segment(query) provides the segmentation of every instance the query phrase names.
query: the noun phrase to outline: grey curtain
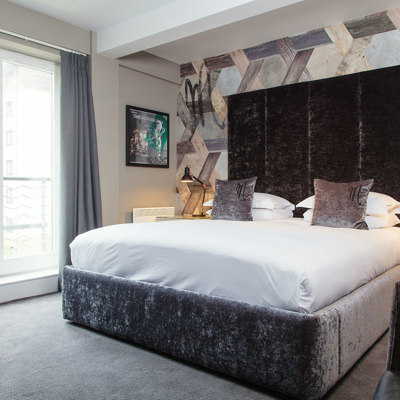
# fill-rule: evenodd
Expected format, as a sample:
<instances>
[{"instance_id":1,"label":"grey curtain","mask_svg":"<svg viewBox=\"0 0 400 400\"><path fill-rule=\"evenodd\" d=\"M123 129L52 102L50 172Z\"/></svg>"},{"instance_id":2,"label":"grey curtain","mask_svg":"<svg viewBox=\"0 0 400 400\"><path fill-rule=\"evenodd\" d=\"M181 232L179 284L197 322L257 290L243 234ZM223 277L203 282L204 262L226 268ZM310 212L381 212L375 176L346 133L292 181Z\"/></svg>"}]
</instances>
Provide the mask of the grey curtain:
<instances>
[{"instance_id":1,"label":"grey curtain","mask_svg":"<svg viewBox=\"0 0 400 400\"><path fill-rule=\"evenodd\" d=\"M101 200L95 119L89 68L89 57L61 51L61 129L60 152L60 254L59 263L60 271L59 280L61 288L61 273L64 266L71 264L69 245L77 235L92 229L102 227Z\"/></svg>"}]
</instances>

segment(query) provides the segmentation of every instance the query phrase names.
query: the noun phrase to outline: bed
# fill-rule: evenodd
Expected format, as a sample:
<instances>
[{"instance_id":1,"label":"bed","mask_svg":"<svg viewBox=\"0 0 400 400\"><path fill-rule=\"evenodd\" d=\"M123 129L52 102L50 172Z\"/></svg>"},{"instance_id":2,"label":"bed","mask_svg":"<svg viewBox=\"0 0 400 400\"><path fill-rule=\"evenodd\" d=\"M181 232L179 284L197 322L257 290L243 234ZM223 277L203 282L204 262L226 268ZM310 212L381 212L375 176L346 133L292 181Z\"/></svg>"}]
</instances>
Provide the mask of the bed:
<instances>
[{"instance_id":1,"label":"bed","mask_svg":"<svg viewBox=\"0 0 400 400\"><path fill-rule=\"evenodd\" d=\"M144 225L132 224L116 225L90 231L78 236L71 244L71 256L74 267L90 271L212 296L225 298L255 305L303 313L313 313L339 299L400 263L400 228L362 230L313 226L299 217L267 221L186 220Z\"/></svg>"},{"instance_id":2,"label":"bed","mask_svg":"<svg viewBox=\"0 0 400 400\"><path fill-rule=\"evenodd\" d=\"M366 231L312 227L298 217L289 220L264 222L196 221L165 222L161 224L127 224L103 228L80 235L71 246L74 266L65 267L63 285L63 310L64 318L173 355L186 360L304 399L319 399L345 374L358 359L388 329L391 292L395 281L400 280L400 266L391 269L393 262L400 263L400 230L396 228ZM262 265L273 275L266 279L259 264L275 248L275 253ZM297 246L293 252L301 266L288 270L293 263L290 253L284 249ZM279 268L271 273L272 265L284 263L285 276L279 275ZM324 261L323 268L338 273L327 275L318 273L318 268ZM214 237L226 236L226 242L213 247ZM307 247L303 243L319 238L319 247ZM340 243L348 248L343 250L341 259L334 256ZM276 289L272 296L254 297L254 293L271 293L275 285ZM243 251L243 234L252 245ZM253 287L260 282L275 284L268 287ZM265 241L270 244L260 251L260 244ZM303 270L314 258L315 262L307 271ZM283 280L294 285L278 285ZM228 272L236 279L227 280ZM198 240L207 234L208 241ZM345 259L352 260L346 265L342 265ZM338 277L336 285L330 280ZM366 262L370 263L369 268L363 268ZM353 247L353 254L345 253ZM340 291L330 290L335 285Z\"/></svg>"},{"instance_id":3,"label":"bed","mask_svg":"<svg viewBox=\"0 0 400 400\"><path fill-rule=\"evenodd\" d=\"M175 288L165 277L150 275L144 266L135 276L126 276L114 270L115 264L123 264L118 257L118 248L107 257L97 252L107 245L102 241L86 251L93 254L92 261L81 263L78 256L75 266L65 266L63 273L63 317L69 320L161 351L191 362L306 400L320 400L389 327L391 295L395 282L400 280L400 263L397 257L399 228L388 228L394 234L387 244L392 250L382 249L390 259L372 273L364 273L363 265L372 260L359 252L349 259L360 280L346 279L347 289L342 293L331 293L327 284L331 278L321 276L315 287L318 293L305 292L301 299L297 268L287 274L297 282L298 293L286 293L287 297L273 296L268 299L246 299L238 288L233 298L216 292L212 286L212 279L204 284L204 293L195 291L188 279L181 279ZM400 117L399 110L400 67L395 67L336 78L281 87L230 96L228 104L228 175L230 180L258 176L256 191L277 194L296 204L313 193L312 183L315 177L337 182L347 182L375 178L373 189L400 200L400 165L397 161L400 147ZM186 248L187 265L205 266L206 254L214 242L210 221L193 221L202 238L190 239L191 221L151 224L161 230L181 224L186 236L170 244L179 252ZM287 251L304 252L307 247L299 240L297 245L286 245ZM234 248L246 247L246 235L242 235ZM337 260L337 268L346 276L343 260ZM375 233L368 231L356 234L364 239ZM168 242L165 231L158 243ZM292 231L303 221L293 221ZM170 256L171 263L180 257ZM249 222L255 230L258 223ZM304 210L295 210L300 217ZM182 272L183 263L176 266ZM144 264L151 268L151 260Z\"/></svg>"}]
</instances>

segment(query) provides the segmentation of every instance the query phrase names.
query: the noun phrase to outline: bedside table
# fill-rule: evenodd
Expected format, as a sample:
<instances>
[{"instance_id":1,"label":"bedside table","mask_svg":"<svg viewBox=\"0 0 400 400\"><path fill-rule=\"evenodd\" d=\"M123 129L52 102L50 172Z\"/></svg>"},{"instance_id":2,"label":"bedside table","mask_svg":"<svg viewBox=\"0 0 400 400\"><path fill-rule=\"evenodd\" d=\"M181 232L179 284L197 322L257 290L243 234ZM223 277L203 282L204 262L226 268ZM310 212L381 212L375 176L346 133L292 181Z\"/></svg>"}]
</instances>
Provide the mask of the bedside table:
<instances>
[{"instance_id":1,"label":"bedside table","mask_svg":"<svg viewBox=\"0 0 400 400\"><path fill-rule=\"evenodd\" d=\"M179 216L169 217L156 217L156 222L172 221L187 220L210 220L211 218L210 216L204 217L199 217L187 215L177 215Z\"/></svg>"}]
</instances>

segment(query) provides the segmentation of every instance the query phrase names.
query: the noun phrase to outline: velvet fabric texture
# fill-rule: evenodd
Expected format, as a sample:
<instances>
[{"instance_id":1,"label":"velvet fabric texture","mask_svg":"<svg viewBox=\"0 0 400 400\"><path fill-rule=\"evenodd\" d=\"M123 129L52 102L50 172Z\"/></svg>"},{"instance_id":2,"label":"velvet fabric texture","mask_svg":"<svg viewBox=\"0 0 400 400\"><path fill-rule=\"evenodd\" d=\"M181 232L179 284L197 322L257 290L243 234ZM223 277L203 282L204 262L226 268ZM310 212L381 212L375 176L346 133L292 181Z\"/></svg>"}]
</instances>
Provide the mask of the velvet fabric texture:
<instances>
[{"instance_id":1,"label":"velvet fabric texture","mask_svg":"<svg viewBox=\"0 0 400 400\"><path fill-rule=\"evenodd\" d=\"M338 300L325 308L330 310L335 309L339 316L339 340L340 344L339 349L339 379L343 377L357 361L375 342L378 338L382 336L389 326L390 320L392 292L396 281L400 281L400 266L396 266L385 273L374 279L348 295Z\"/></svg>"},{"instance_id":2,"label":"velvet fabric texture","mask_svg":"<svg viewBox=\"0 0 400 400\"><path fill-rule=\"evenodd\" d=\"M235 96L228 96L228 130L229 134L228 147L228 179L233 180L244 179L250 176L258 176L255 191L262 193L267 192L266 188L265 173L265 149L266 145L265 141L266 137L263 124L260 122L265 121L265 95L263 90L239 94ZM279 195L278 193L268 192L274 194Z\"/></svg>"},{"instance_id":3,"label":"velvet fabric texture","mask_svg":"<svg viewBox=\"0 0 400 400\"><path fill-rule=\"evenodd\" d=\"M211 219L218 220L250 221L252 221L252 203L257 176L252 178L234 181L228 181L216 180L215 185L215 192Z\"/></svg>"},{"instance_id":4,"label":"velvet fabric texture","mask_svg":"<svg viewBox=\"0 0 400 400\"><path fill-rule=\"evenodd\" d=\"M334 182L350 182L374 179L374 191L387 194L400 200L400 165L397 161L400 148L400 136L397 129L400 124L400 95L400 66L396 66L343 76L232 95L228 97L228 180L242 179L248 176L257 176L256 191L270 193L281 196L295 204L314 194L313 182L316 178ZM295 209L295 216L301 217L305 209Z\"/></svg>"},{"instance_id":5,"label":"velvet fabric texture","mask_svg":"<svg viewBox=\"0 0 400 400\"><path fill-rule=\"evenodd\" d=\"M391 322L389 340L388 360L387 365L387 369L393 371L400 372L400 282L397 282L395 289L393 292L392 303Z\"/></svg>"},{"instance_id":6,"label":"velvet fabric texture","mask_svg":"<svg viewBox=\"0 0 400 400\"><path fill-rule=\"evenodd\" d=\"M374 400L385 400L400 399L400 282L397 282L392 297L392 307L390 327L388 350L387 370L381 378L374 396Z\"/></svg>"},{"instance_id":7,"label":"velvet fabric texture","mask_svg":"<svg viewBox=\"0 0 400 400\"><path fill-rule=\"evenodd\" d=\"M334 183L318 179L314 179L315 195L315 202L311 224L314 225L343 228L368 229L368 227L364 220L366 215L367 198L374 180L368 180L360 182L344 183Z\"/></svg>"},{"instance_id":8,"label":"velvet fabric texture","mask_svg":"<svg viewBox=\"0 0 400 400\"><path fill-rule=\"evenodd\" d=\"M68 267L64 267L63 292L63 318L162 351L180 358L290 395L300 399L316 400L321 398L388 327L390 312L390 302L384 293L391 293L395 280L400 279L400 265L340 300L313 314L303 314L271 308L254 306L249 304L160 286L91 272Z\"/></svg>"}]
</instances>

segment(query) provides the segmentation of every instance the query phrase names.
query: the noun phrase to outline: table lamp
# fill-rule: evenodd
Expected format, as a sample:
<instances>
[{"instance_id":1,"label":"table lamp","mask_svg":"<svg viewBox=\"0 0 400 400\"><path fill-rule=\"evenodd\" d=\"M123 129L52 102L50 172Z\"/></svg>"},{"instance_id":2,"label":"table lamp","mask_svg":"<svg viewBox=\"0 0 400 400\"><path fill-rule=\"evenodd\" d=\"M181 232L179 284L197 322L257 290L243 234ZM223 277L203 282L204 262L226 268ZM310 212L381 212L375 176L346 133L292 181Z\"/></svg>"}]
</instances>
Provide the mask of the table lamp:
<instances>
[{"instance_id":1,"label":"table lamp","mask_svg":"<svg viewBox=\"0 0 400 400\"><path fill-rule=\"evenodd\" d=\"M204 208L203 204L205 199L206 190L207 186L190 172L190 167L188 164L185 168L184 174L182 178L181 177L181 182L189 183L194 181L192 180L194 179L203 185L204 190L202 202L201 211L201 215L194 215L192 216L199 217L206 217L206 215L204 212Z\"/></svg>"}]
</instances>

